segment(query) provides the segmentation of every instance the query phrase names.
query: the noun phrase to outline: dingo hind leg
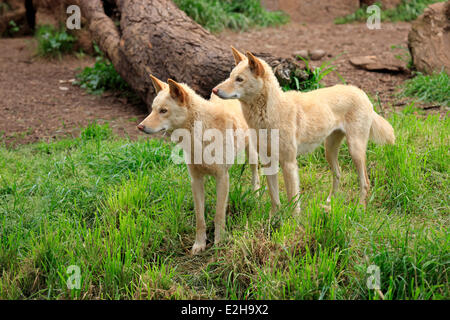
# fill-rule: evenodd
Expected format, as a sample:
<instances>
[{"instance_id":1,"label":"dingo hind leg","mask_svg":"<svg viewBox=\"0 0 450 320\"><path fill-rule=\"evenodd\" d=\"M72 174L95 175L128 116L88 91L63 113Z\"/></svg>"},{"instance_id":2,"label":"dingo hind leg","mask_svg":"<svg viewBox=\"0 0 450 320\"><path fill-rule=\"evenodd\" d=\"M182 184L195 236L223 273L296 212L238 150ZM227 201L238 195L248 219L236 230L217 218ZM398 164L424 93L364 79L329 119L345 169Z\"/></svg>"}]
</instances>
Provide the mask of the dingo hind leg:
<instances>
[{"instance_id":1,"label":"dingo hind leg","mask_svg":"<svg viewBox=\"0 0 450 320\"><path fill-rule=\"evenodd\" d=\"M370 189L370 183L367 172L366 165L366 152L369 135L369 131L366 132L348 132L348 130L346 135L349 151L358 174L360 189L360 203L365 206L366 206L367 197Z\"/></svg>"}]
</instances>

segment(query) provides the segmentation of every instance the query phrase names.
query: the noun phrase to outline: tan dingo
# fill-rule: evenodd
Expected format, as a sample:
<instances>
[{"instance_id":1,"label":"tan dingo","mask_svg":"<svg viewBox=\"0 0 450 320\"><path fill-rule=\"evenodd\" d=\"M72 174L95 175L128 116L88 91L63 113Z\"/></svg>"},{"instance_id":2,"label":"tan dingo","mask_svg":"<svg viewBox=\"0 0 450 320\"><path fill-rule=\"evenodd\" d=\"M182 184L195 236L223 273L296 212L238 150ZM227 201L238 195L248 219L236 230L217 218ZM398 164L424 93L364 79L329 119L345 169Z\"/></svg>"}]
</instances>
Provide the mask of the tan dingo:
<instances>
[{"instance_id":1,"label":"tan dingo","mask_svg":"<svg viewBox=\"0 0 450 320\"><path fill-rule=\"evenodd\" d=\"M227 129L237 130L241 129L246 131L248 127L243 116L239 100L224 100L213 96L209 101L202 98L186 85L177 83L170 79L165 83L152 76L152 81L157 93L153 102L151 114L138 125L138 129L146 133L150 134L162 131L174 132L174 130L187 131L190 142L183 146L190 176L196 214L196 239L192 249L194 255L206 249L206 229L204 213L205 204L204 193L204 175L211 175L215 177L217 196L215 222L215 245L221 241L225 228L225 218L229 189L229 176L228 171L232 164L225 160L227 155L223 153L223 159L207 165L204 161L195 161L192 147L196 142L205 148L210 145L195 135L195 123L200 124L203 130L211 129L219 131L225 135ZM244 143L238 143L235 135L233 145L234 151L232 155L236 155L241 147L247 151L253 153L253 157L257 159L256 149L252 145L249 138L245 137ZM258 165L250 163L252 174L253 191L259 189Z\"/></svg>"},{"instance_id":2,"label":"tan dingo","mask_svg":"<svg viewBox=\"0 0 450 320\"><path fill-rule=\"evenodd\" d=\"M255 57L249 52L244 55L232 47L236 65L229 78L214 88L213 92L223 99L237 99L241 100L244 116L250 128L258 129L262 128L279 130L279 160L283 173L288 199L295 201L299 194L299 184L298 167L296 159L297 155L311 152L325 140L325 154L333 174L333 184L326 203L329 204L339 185L340 173L338 162L338 151L343 138L347 138L348 147L359 177L360 191L360 202L365 205L370 186L366 168L366 149L369 138L378 143L394 144L395 140L394 131L391 125L374 111L370 100L363 91L353 86L339 85L306 93L293 91L283 92L270 66L264 61ZM267 176L273 211L279 206L279 199L277 175ZM296 202L296 212L300 212L300 203Z\"/></svg>"}]
</instances>

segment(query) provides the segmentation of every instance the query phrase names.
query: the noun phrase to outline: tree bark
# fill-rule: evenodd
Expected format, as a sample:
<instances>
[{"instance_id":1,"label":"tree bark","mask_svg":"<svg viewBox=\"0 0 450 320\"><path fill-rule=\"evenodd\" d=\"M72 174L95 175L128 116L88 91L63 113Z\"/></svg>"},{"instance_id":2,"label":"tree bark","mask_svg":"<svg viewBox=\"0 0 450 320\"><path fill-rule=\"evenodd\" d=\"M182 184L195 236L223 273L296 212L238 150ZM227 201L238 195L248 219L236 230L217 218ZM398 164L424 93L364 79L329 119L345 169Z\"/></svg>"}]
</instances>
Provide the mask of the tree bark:
<instances>
[{"instance_id":1,"label":"tree bark","mask_svg":"<svg viewBox=\"0 0 450 320\"><path fill-rule=\"evenodd\" d=\"M234 65L230 47L222 42L191 19L170 0L79 0L83 16L88 22L90 31L93 39L112 62L118 72L143 100L149 110L155 94L149 75L150 73L163 80L171 78L177 81L186 83L204 97L209 97L213 87L228 77L230 72ZM277 73L288 80L291 73L299 67L292 59L283 59L265 55L266 61L277 67ZM119 14L111 17L104 13L111 11L115 4Z\"/></svg>"}]
</instances>

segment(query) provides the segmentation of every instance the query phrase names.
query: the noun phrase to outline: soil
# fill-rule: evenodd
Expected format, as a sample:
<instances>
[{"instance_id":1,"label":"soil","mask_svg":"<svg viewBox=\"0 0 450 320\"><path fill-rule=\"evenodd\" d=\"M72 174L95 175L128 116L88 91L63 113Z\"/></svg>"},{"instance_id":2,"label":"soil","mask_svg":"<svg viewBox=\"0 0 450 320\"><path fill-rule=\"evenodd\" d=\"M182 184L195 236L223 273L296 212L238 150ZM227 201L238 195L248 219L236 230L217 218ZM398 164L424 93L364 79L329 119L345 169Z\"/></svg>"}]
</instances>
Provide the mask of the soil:
<instances>
[{"instance_id":1,"label":"soil","mask_svg":"<svg viewBox=\"0 0 450 320\"><path fill-rule=\"evenodd\" d=\"M112 93L107 93L101 96L91 95L67 81L74 79L80 68L93 65L94 58L87 56L80 58L73 56L66 56L59 60L46 60L35 56L35 41L31 38L18 38L14 39L0 39L0 138L8 145L12 145L52 139L63 136L77 136L81 127L93 121L109 123L115 133L129 136L133 139L140 135L135 126L146 116L146 108L142 105L135 105ZM381 30L369 30L365 24L336 25L332 23L314 24L292 23L276 28L255 29L248 32L236 32L226 31L218 35L220 39L242 50L248 50L256 52L267 52L280 56L292 56L293 52L305 49L322 49L328 53L321 61L314 61L312 65L319 66L325 61L335 58L333 62L339 73L348 83L358 86L374 97L378 95L384 109L393 105L401 108L406 102L395 98L395 92L400 84L408 78L408 74L394 74L364 71L353 67L348 61L350 57L368 55L382 56L406 53L401 50L391 51L391 45L407 47L407 36L410 29L410 23L383 23ZM323 80L325 85L340 83L339 76L332 74Z\"/></svg>"},{"instance_id":2,"label":"soil","mask_svg":"<svg viewBox=\"0 0 450 320\"><path fill-rule=\"evenodd\" d=\"M35 46L33 38L17 38L15 39L0 39L0 135L7 145L34 142L40 140L48 140L63 136L78 136L81 127L95 121L102 123L107 121L114 132L120 135L128 135L134 138L139 134L136 126L146 115L146 107L128 103L126 99L111 93L107 93L100 97L86 93L83 89L71 84L69 80L74 79L80 68L93 65L95 61L92 57L86 56L80 59L74 56L65 56L60 60L48 60L34 56Z\"/></svg>"}]
</instances>

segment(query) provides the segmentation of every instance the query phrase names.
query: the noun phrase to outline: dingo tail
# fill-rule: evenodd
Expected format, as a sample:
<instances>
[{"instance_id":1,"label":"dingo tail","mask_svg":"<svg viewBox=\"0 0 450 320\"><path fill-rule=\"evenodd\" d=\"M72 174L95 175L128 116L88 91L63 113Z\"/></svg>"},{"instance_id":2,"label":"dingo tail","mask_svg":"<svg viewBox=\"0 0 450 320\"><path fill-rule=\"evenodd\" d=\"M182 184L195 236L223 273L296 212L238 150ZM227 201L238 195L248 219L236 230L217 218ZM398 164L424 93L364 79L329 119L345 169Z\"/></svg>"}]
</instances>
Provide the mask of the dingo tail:
<instances>
[{"instance_id":1,"label":"dingo tail","mask_svg":"<svg viewBox=\"0 0 450 320\"><path fill-rule=\"evenodd\" d=\"M370 139L376 143L381 144L395 144L395 139L394 130L390 123L378 114L373 111L373 120L372 125L370 131Z\"/></svg>"}]
</instances>

